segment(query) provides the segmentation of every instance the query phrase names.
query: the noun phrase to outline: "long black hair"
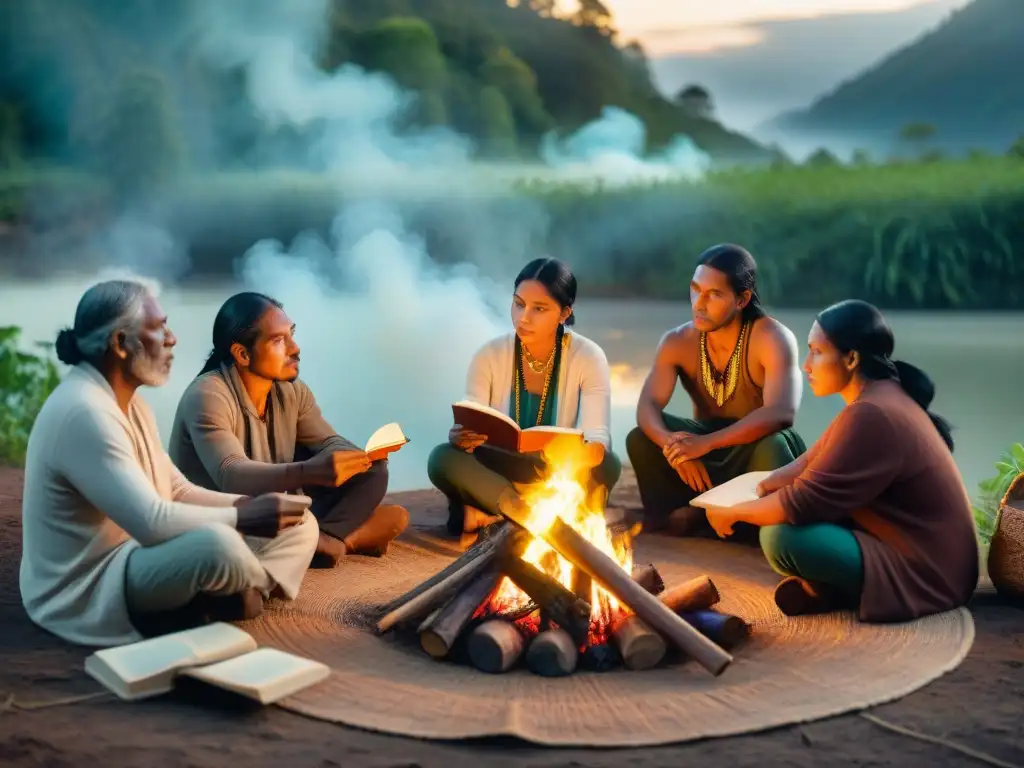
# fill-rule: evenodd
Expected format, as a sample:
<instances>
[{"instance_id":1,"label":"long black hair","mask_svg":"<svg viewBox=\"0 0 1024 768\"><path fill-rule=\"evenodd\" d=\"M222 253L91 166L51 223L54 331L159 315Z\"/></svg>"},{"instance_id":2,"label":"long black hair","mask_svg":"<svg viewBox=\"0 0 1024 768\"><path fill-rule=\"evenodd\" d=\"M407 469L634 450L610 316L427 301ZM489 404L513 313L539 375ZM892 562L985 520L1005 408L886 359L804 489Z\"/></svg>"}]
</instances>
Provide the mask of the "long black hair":
<instances>
[{"instance_id":1,"label":"long black hair","mask_svg":"<svg viewBox=\"0 0 1024 768\"><path fill-rule=\"evenodd\" d=\"M518 288L521 283L527 280L534 280L540 282L556 302L563 308L567 307L571 309L576 299L577 289L577 280L566 264L555 258L545 258L541 257L532 261L523 268L515 280L514 287ZM575 312L569 314L564 324L569 327L575 323Z\"/></svg>"},{"instance_id":2,"label":"long black hair","mask_svg":"<svg viewBox=\"0 0 1024 768\"><path fill-rule=\"evenodd\" d=\"M894 380L928 415L951 452L954 448L951 425L942 417L928 410L935 396L935 384L923 370L906 362L892 359L895 343L893 332L881 312L872 304L859 300L845 300L827 308L817 315L816 319L819 326L832 343L843 355L855 350L859 356L858 372L868 380Z\"/></svg>"},{"instance_id":3,"label":"long black hair","mask_svg":"<svg viewBox=\"0 0 1024 768\"><path fill-rule=\"evenodd\" d=\"M750 298L741 313L743 320L748 321L763 317L766 313L761 303L757 288L757 268L755 258L745 249L732 243L723 243L708 248L697 258L697 266L707 266L723 273L726 277L733 291L737 296L746 291L750 291Z\"/></svg>"},{"instance_id":4,"label":"long black hair","mask_svg":"<svg viewBox=\"0 0 1024 768\"><path fill-rule=\"evenodd\" d=\"M259 334L259 322L267 310L273 307L280 309L284 306L278 301L261 293L251 292L241 292L231 297L222 305L214 320L212 336L213 348L199 376L217 369L224 363L232 361L231 346L237 342L251 352L253 346Z\"/></svg>"}]
</instances>

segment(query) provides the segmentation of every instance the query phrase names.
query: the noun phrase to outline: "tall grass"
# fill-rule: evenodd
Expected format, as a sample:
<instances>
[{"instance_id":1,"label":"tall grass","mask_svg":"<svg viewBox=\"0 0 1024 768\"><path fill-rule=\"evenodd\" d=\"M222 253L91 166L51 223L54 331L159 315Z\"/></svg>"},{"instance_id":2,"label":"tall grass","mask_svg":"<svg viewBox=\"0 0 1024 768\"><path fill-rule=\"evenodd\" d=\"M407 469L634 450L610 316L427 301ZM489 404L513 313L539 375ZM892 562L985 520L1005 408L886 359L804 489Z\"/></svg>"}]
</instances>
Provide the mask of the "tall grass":
<instances>
[{"instance_id":1,"label":"tall grass","mask_svg":"<svg viewBox=\"0 0 1024 768\"><path fill-rule=\"evenodd\" d=\"M238 257L257 240L271 238L286 242L308 229L327 235L340 208L358 199L385 199L400 207L411 233L424 237L438 262L452 262L466 257L465 221L512 221L522 201L541 207L550 221L546 242L536 245L571 262L587 294L685 299L694 257L711 244L728 240L746 245L758 258L762 293L769 303L794 307L817 306L854 295L893 309L1006 309L1024 306L1024 158L980 157L971 159L867 166L794 166L718 170L702 181L670 180L618 184L559 180L550 168L472 166L458 176L427 171L369 179L288 171L236 171L183 178L150 208L187 247L195 271L209 275L231 274ZM102 183L77 174L66 175L67 195L60 195L60 175L50 170L33 186L29 173L0 179L0 219L28 220L67 197L63 211L75 211L100 210L106 197Z\"/></svg>"}]
</instances>

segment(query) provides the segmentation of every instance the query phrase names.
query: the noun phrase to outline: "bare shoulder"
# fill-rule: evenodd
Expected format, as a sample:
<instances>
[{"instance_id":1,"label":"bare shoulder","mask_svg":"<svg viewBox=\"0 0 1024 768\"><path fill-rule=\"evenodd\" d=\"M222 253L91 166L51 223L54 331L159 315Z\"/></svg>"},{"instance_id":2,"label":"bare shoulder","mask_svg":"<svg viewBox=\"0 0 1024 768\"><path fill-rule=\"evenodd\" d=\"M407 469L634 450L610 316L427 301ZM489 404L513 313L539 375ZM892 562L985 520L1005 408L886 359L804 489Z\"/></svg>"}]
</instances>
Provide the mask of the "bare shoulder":
<instances>
[{"instance_id":1,"label":"bare shoulder","mask_svg":"<svg viewBox=\"0 0 1024 768\"><path fill-rule=\"evenodd\" d=\"M659 343L659 356L681 359L686 358L698 342L699 334L691 321L667 331L663 334Z\"/></svg>"},{"instance_id":2,"label":"bare shoulder","mask_svg":"<svg viewBox=\"0 0 1024 768\"><path fill-rule=\"evenodd\" d=\"M779 356L790 357L796 354L798 347L796 336L788 327L773 317L765 316L756 322L751 329L750 344L755 356L761 360L778 360Z\"/></svg>"}]
</instances>

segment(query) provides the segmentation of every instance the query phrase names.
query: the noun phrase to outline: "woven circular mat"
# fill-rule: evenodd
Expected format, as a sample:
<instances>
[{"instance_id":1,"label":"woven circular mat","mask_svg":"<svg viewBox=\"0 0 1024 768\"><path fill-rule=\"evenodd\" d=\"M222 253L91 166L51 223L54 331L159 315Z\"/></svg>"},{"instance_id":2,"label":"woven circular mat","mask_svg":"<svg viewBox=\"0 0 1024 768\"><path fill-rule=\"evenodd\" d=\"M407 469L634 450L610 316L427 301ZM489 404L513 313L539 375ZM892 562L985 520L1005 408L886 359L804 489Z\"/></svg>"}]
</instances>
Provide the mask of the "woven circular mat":
<instances>
[{"instance_id":1,"label":"woven circular mat","mask_svg":"<svg viewBox=\"0 0 1024 768\"><path fill-rule=\"evenodd\" d=\"M902 697L952 669L965 657L975 637L972 618L966 608L901 625L864 625L848 614L788 619L775 608L770 592L778 580L757 549L714 541L640 537L635 562L654 562L668 586L702 573L710 574L722 595L717 609L743 617L751 626L751 637L731 651L735 661L717 678L692 661L646 671L579 672L564 678L543 678L521 668L497 676L429 658L422 650L391 635L378 636L359 625L367 605L382 603L406 591L444 566L453 556L428 535L412 533L381 559L353 557L333 571L309 571L299 599L243 625L259 642L327 662L335 670L328 680L279 703L285 708L311 717L382 732L437 740L506 735L550 746L646 746L737 734L836 715Z\"/></svg>"}]
</instances>

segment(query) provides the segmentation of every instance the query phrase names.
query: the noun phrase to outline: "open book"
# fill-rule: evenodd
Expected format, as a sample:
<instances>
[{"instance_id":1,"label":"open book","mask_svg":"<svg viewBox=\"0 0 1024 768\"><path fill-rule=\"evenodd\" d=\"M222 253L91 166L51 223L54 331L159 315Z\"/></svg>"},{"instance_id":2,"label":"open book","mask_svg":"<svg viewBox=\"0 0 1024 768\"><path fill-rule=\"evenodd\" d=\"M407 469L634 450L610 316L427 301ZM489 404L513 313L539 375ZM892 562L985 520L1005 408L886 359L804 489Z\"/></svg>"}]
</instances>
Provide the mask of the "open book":
<instances>
[{"instance_id":1,"label":"open book","mask_svg":"<svg viewBox=\"0 0 1024 768\"><path fill-rule=\"evenodd\" d=\"M511 451L524 453L541 451L553 439L560 436L578 436L582 442L583 434L581 430L552 426L537 426L521 429L511 417L491 407L467 400L452 404L454 423L483 436L487 436L487 444L496 447Z\"/></svg>"},{"instance_id":2,"label":"open book","mask_svg":"<svg viewBox=\"0 0 1024 768\"><path fill-rule=\"evenodd\" d=\"M376 461L384 458L389 454L398 450L409 441L397 423L390 423L381 427L369 438L364 449L371 461Z\"/></svg>"},{"instance_id":3,"label":"open book","mask_svg":"<svg viewBox=\"0 0 1024 768\"><path fill-rule=\"evenodd\" d=\"M177 676L188 676L265 704L271 703L324 680L330 675L330 668L324 664L272 648L258 648L252 636L231 624L219 622L126 645L96 651L85 660L85 672L123 699L133 700L151 697L172 691Z\"/></svg>"},{"instance_id":4,"label":"open book","mask_svg":"<svg viewBox=\"0 0 1024 768\"><path fill-rule=\"evenodd\" d=\"M772 473L769 471L755 471L739 475L725 482L706 491L690 501L690 506L704 508L708 506L729 507L742 503L758 499L756 488L761 481Z\"/></svg>"}]
</instances>

